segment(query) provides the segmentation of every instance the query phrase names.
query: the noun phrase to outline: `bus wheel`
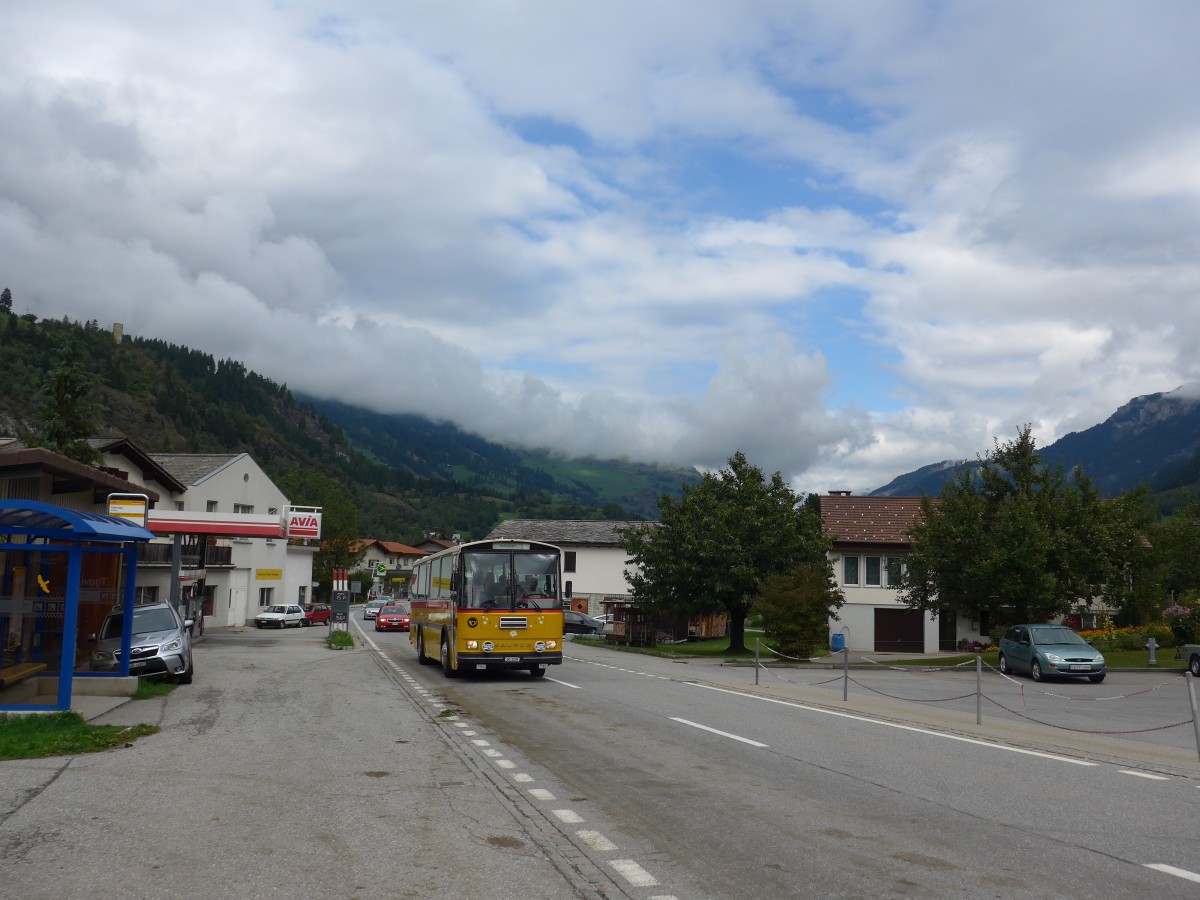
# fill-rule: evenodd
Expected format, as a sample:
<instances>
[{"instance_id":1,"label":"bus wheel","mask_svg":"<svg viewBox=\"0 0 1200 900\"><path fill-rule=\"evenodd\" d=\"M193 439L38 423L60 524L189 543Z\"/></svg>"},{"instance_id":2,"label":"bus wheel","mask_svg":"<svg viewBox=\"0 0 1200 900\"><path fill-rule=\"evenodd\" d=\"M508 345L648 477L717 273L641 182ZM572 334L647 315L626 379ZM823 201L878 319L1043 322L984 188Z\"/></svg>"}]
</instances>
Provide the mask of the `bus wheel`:
<instances>
[{"instance_id":1,"label":"bus wheel","mask_svg":"<svg viewBox=\"0 0 1200 900\"><path fill-rule=\"evenodd\" d=\"M456 677L458 673L452 668L448 638L444 633L441 641L440 652L443 672L446 678L452 678Z\"/></svg>"},{"instance_id":2,"label":"bus wheel","mask_svg":"<svg viewBox=\"0 0 1200 900\"><path fill-rule=\"evenodd\" d=\"M421 665L429 665L433 662L426 653L423 628L419 628L417 636L417 645L418 663Z\"/></svg>"},{"instance_id":3,"label":"bus wheel","mask_svg":"<svg viewBox=\"0 0 1200 900\"><path fill-rule=\"evenodd\" d=\"M534 665L529 669L530 673L532 677L537 678L542 677L546 674L546 669L542 667Z\"/></svg>"}]
</instances>

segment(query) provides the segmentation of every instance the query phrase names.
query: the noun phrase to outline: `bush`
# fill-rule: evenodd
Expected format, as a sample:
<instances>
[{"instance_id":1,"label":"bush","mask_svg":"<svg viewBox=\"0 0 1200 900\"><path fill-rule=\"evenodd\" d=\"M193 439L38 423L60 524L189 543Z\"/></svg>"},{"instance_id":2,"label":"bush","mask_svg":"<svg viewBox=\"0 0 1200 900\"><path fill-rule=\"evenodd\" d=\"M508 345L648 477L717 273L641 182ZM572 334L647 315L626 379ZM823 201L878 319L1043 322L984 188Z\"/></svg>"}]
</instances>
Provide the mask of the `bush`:
<instances>
[{"instance_id":1,"label":"bush","mask_svg":"<svg viewBox=\"0 0 1200 900\"><path fill-rule=\"evenodd\" d=\"M1177 645L1186 644L1200 643L1200 606L1173 604L1163 611L1163 616L1174 638Z\"/></svg>"}]
</instances>

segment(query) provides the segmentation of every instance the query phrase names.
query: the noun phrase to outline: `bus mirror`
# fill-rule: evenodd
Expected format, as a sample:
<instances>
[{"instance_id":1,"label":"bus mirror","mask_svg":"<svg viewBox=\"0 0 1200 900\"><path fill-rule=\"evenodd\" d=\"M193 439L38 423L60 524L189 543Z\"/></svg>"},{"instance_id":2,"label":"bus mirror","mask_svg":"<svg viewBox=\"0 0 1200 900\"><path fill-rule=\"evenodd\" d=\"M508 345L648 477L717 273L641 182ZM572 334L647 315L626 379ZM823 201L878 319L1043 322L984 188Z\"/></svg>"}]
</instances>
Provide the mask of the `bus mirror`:
<instances>
[{"instance_id":1,"label":"bus mirror","mask_svg":"<svg viewBox=\"0 0 1200 900\"><path fill-rule=\"evenodd\" d=\"M572 598L572 582L568 580L565 584L564 597L569 600Z\"/></svg>"},{"instance_id":2,"label":"bus mirror","mask_svg":"<svg viewBox=\"0 0 1200 900\"><path fill-rule=\"evenodd\" d=\"M452 592L457 592L459 585L459 573L456 571L451 574L450 583L450 587Z\"/></svg>"}]
</instances>

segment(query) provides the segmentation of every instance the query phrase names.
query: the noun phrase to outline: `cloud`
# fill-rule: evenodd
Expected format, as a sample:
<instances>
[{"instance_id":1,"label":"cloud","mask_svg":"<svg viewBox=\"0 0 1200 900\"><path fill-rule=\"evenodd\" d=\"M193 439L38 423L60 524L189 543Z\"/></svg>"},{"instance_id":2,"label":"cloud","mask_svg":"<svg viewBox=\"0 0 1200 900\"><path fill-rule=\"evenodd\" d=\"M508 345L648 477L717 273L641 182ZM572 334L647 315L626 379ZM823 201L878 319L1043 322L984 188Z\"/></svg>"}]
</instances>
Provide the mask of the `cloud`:
<instances>
[{"instance_id":1,"label":"cloud","mask_svg":"<svg viewBox=\"0 0 1200 900\"><path fill-rule=\"evenodd\" d=\"M0 274L19 312L123 322L127 331L234 358L295 390L444 419L493 439L558 450L714 468L736 451L810 489L869 489L938 458L971 458L1028 421L1042 444L1101 420L1131 397L1199 380L1197 124L1183 116L1200 64L1187 42L1200 14L1185 6L1110 3L832 4L703 0L568 8L548 1L436 4L349 1L334 14L309 0L168 6L114 3L10 4L0 10L0 118Z\"/></svg>"}]
</instances>

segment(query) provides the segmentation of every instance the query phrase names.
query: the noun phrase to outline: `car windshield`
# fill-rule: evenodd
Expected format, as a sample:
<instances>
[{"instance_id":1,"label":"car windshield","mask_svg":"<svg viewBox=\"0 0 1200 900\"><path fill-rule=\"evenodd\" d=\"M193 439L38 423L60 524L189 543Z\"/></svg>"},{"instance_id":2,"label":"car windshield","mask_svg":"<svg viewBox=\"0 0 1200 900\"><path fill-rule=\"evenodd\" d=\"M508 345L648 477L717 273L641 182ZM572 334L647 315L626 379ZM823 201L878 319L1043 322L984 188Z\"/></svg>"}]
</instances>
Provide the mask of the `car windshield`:
<instances>
[{"instance_id":1,"label":"car windshield","mask_svg":"<svg viewBox=\"0 0 1200 900\"><path fill-rule=\"evenodd\" d=\"M398 606L386 606L380 609L380 614L396 615L405 614L406 610Z\"/></svg>"},{"instance_id":2,"label":"car windshield","mask_svg":"<svg viewBox=\"0 0 1200 900\"><path fill-rule=\"evenodd\" d=\"M288 610L285 606L279 605L274 605L268 607L264 612L271 613L284 613Z\"/></svg>"},{"instance_id":3,"label":"car windshield","mask_svg":"<svg viewBox=\"0 0 1200 900\"><path fill-rule=\"evenodd\" d=\"M1078 645L1087 644L1079 635L1070 628L1059 626L1031 628L1031 633L1036 643L1040 645Z\"/></svg>"},{"instance_id":4,"label":"car windshield","mask_svg":"<svg viewBox=\"0 0 1200 900\"><path fill-rule=\"evenodd\" d=\"M171 611L164 607L158 607L151 609L135 609L133 623L133 634L137 635L169 630L178 627L176 620ZM104 622L100 636L103 639L120 637L122 630L124 618L124 614L118 613L109 616Z\"/></svg>"}]
</instances>

